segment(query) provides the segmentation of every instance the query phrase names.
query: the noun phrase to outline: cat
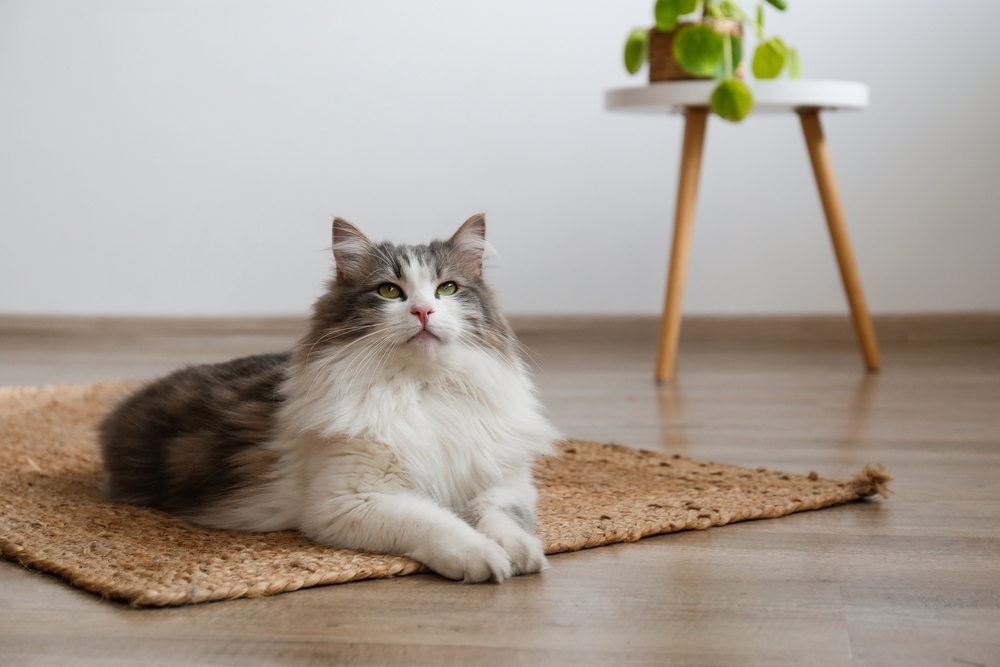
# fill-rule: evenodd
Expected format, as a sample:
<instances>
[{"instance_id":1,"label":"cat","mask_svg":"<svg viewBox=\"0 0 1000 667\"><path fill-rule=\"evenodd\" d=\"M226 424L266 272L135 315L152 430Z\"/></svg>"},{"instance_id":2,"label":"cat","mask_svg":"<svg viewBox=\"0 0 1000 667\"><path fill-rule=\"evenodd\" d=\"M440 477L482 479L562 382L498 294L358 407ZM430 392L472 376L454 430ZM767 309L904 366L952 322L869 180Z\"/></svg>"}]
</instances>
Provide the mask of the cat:
<instances>
[{"instance_id":1,"label":"cat","mask_svg":"<svg viewBox=\"0 0 1000 667\"><path fill-rule=\"evenodd\" d=\"M543 547L534 533L536 492L530 476L535 459L549 454L560 435L544 414L512 328L497 309L495 294L484 280L485 217L477 214L464 223L449 240L414 246L374 243L355 226L337 217L332 228L335 277L315 304L307 332L290 352L245 357L221 364L187 367L146 385L124 399L101 423L99 437L107 476L105 491L111 501L157 507L204 526L251 531L297 530L319 544L410 556L446 578L468 582L497 581L547 568Z\"/></svg>"}]
</instances>

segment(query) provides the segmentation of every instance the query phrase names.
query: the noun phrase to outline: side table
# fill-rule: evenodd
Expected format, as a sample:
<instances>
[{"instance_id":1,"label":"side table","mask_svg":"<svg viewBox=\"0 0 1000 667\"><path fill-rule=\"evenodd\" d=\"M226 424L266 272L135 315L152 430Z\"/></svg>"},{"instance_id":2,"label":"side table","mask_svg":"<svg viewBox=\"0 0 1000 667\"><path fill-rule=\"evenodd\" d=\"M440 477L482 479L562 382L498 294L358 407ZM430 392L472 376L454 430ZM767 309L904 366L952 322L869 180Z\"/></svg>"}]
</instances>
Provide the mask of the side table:
<instances>
[{"instance_id":1,"label":"side table","mask_svg":"<svg viewBox=\"0 0 1000 667\"><path fill-rule=\"evenodd\" d=\"M864 109L868 104L868 87L862 83L810 80L748 81L755 100L754 113L796 112L799 116L865 365L869 372L876 372L881 366L879 349L865 299L843 212L832 163L820 120L821 110ZM699 175L711 94L717 84L713 81L681 81L654 83L644 86L608 90L605 95L605 107L612 111L647 113L684 113L685 123L671 256L661 328L655 376L659 382L670 380L674 376L681 321L681 309L694 221Z\"/></svg>"}]
</instances>

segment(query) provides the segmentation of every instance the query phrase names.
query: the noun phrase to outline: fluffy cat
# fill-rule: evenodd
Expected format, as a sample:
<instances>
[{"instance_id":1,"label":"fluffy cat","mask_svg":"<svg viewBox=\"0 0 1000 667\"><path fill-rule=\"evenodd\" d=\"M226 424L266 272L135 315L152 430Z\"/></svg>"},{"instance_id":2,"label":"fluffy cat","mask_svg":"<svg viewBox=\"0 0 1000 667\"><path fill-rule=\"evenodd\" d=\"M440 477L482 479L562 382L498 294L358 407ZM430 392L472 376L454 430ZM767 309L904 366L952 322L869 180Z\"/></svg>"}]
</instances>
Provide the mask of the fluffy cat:
<instances>
[{"instance_id":1,"label":"fluffy cat","mask_svg":"<svg viewBox=\"0 0 1000 667\"><path fill-rule=\"evenodd\" d=\"M330 545L411 556L447 578L472 582L504 579L547 567L542 546L533 533L535 497L530 471L536 458L549 452L558 433L545 417L510 326L497 310L494 294L482 278L486 222L481 214L469 219L450 239L414 247L371 242L359 229L338 217L332 225L336 275L315 305L309 330L292 351L182 369L136 391L105 418L99 432L107 474L106 494L114 501L158 507L205 526L253 531L300 530L311 540Z\"/></svg>"}]
</instances>

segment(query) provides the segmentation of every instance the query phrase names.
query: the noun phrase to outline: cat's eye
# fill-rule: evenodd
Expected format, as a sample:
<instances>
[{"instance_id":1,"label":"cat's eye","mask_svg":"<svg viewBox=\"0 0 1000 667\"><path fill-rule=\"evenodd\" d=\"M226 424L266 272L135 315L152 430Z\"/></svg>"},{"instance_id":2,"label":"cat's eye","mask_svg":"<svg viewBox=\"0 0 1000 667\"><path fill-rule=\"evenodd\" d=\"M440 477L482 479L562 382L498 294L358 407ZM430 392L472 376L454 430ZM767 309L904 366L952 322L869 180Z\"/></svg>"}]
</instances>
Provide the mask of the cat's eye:
<instances>
[{"instance_id":1,"label":"cat's eye","mask_svg":"<svg viewBox=\"0 0 1000 667\"><path fill-rule=\"evenodd\" d=\"M376 289L379 295L387 299L399 299L402 295L401 289L397 286L391 283L383 283Z\"/></svg>"},{"instance_id":2,"label":"cat's eye","mask_svg":"<svg viewBox=\"0 0 1000 667\"><path fill-rule=\"evenodd\" d=\"M449 296L455 294L457 290L457 285L453 282L449 281L443 283L437 287L436 293L440 296Z\"/></svg>"}]
</instances>

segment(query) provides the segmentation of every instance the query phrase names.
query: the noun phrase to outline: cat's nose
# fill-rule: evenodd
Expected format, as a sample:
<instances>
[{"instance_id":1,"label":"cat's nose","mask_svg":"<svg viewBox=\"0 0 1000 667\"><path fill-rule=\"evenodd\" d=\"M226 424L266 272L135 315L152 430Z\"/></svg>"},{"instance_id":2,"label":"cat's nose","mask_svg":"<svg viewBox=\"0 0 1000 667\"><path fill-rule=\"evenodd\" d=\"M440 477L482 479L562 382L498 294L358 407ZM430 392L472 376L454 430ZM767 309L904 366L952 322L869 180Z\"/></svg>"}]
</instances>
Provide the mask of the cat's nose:
<instances>
[{"instance_id":1,"label":"cat's nose","mask_svg":"<svg viewBox=\"0 0 1000 667\"><path fill-rule=\"evenodd\" d=\"M415 305L411 309L411 313L420 319L422 326L426 328L430 314L434 312L434 309L430 306Z\"/></svg>"}]
</instances>

